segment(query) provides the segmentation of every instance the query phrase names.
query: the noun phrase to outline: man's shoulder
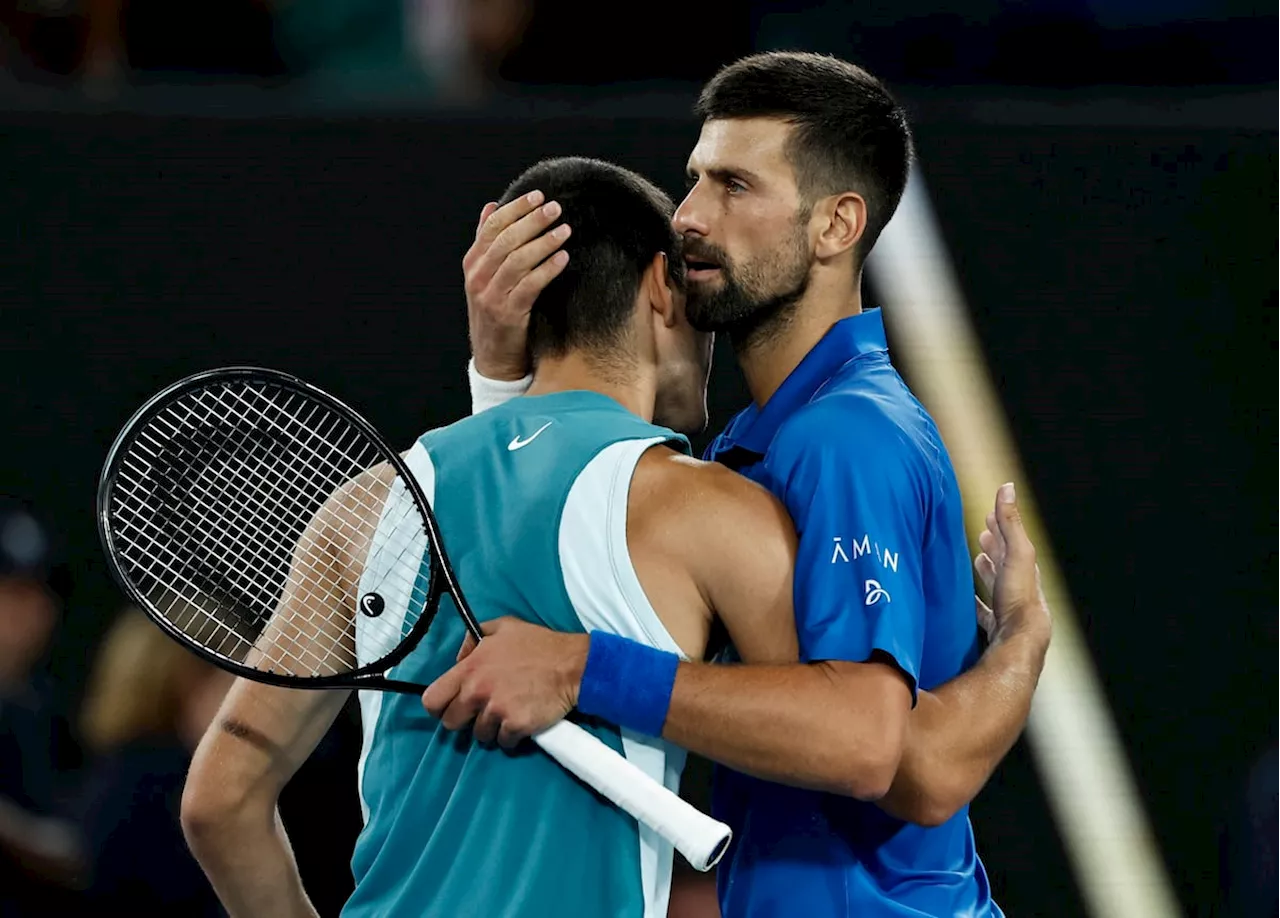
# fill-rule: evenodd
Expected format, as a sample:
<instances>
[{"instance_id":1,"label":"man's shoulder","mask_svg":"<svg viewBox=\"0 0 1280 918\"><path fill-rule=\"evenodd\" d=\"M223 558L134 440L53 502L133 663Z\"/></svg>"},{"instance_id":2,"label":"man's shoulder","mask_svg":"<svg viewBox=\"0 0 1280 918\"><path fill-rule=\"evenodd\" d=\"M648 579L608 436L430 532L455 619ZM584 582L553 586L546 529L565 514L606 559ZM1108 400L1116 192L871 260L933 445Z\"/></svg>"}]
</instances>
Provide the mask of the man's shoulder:
<instances>
[{"instance_id":1,"label":"man's shoulder","mask_svg":"<svg viewBox=\"0 0 1280 918\"><path fill-rule=\"evenodd\" d=\"M511 406L511 402L519 402L519 397L508 402L478 413L460 418L450 423L428 429L418 435L414 440L426 445L436 441L452 439L461 436L472 435L493 430L500 422L516 413Z\"/></svg>"},{"instance_id":2,"label":"man's shoulder","mask_svg":"<svg viewBox=\"0 0 1280 918\"><path fill-rule=\"evenodd\" d=\"M629 528L688 527L690 531L702 531L716 521L728 523L731 519L747 520L758 514L774 514L779 506L777 498L761 485L719 463L696 459L664 443L648 449L636 464L629 494Z\"/></svg>"},{"instance_id":3,"label":"man's shoulder","mask_svg":"<svg viewBox=\"0 0 1280 918\"><path fill-rule=\"evenodd\" d=\"M806 481L816 474L830 485L845 477L851 479L870 476L886 482L912 483L922 496L935 492L954 474L934 422L904 384L868 385L858 381L835 380L782 424L769 450L768 462L771 474L780 481L792 481L797 474Z\"/></svg>"},{"instance_id":4,"label":"man's shoulder","mask_svg":"<svg viewBox=\"0 0 1280 918\"><path fill-rule=\"evenodd\" d=\"M906 456L918 450L932 426L923 410L907 391L845 383L833 385L821 391L781 424L769 451L778 459L798 459L804 454L855 451L861 454L892 452Z\"/></svg>"},{"instance_id":5,"label":"man's shoulder","mask_svg":"<svg viewBox=\"0 0 1280 918\"><path fill-rule=\"evenodd\" d=\"M747 499L770 494L765 488L720 463L695 458L665 442L649 447L636 464L632 482L633 499L651 496L662 505L675 509L687 507L692 510L708 501Z\"/></svg>"}]
</instances>

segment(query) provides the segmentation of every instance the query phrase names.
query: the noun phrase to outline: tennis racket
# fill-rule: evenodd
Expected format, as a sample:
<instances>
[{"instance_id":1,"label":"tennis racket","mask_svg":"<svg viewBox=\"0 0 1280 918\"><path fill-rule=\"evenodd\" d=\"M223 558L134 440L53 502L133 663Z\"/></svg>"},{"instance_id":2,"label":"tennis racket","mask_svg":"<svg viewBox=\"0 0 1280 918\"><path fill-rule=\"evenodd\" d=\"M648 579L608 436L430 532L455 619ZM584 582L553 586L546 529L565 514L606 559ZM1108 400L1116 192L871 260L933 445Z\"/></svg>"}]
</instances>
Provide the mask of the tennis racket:
<instances>
[{"instance_id":1,"label":"tennis racket","mask_svg":"<svg viewBox=\"0 0 1280 918\"><path fill-rule=\"evenodd\" d=\"M444 595L450 596L472 637L482 640L481 629L452 572L435 516L412 469L358 413L329 394L297 378L272 370L236 367L201 372L165 388L134 413L110 449L97 490L97 524L109 566L120 587L171 637L219 667L251 680L292 688L377 690L421 694L426 686L387 678L386 673L412 651L429 628ZM547 754L610 801L666 838L696 869L707 870L721 858L732 836L728 827L700 812L581 727L563 720L532 738Z\"/></svg>"}]
</instances>

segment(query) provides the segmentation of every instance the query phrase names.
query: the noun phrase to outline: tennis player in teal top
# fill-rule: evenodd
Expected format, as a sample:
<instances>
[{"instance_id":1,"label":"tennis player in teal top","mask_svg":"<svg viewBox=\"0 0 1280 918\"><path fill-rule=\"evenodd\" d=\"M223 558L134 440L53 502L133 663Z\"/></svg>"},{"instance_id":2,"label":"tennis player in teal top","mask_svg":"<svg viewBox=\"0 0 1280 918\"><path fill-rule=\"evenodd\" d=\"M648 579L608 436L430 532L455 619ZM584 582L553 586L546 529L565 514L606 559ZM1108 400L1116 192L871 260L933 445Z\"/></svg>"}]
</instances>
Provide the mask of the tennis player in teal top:
<instances>
[{"instance_id":1,"label":"tennis player in teal top","mask_svg":"<svg viewBox=\"0 0 1280 918\"><path fill-rule=\"evenodd\" d=\"M711 338L692 329L684 315L683 272L669 199L644 179L608 163L571 158L541 163L515 181L506 195L515 199L536 186L552 189L574 223L573 266L545 295L530 341L538 368L529 394L419 438L404 457L435 511L457 577L480 621L511 615L560 631L605 631L660 648L673 659L702 659L716 618L747 660L793 662L798 652L790 598L796 539L784 509L766 490L719 465L691 459L687 439L654 419L686 430L704 427ZM670 844L600 797L533 746L510 752L493 743L501 710L483 713L473 733L453 733L424 710L416 696L364 691L360 697L364 739L356 781L366 821L351 860L356 886L344 915L665 918L674 856ZM183 801L183 825L192 848L232 916L289 916L313 914L274 810L279 793L340 710L346 692L295 691L238 680L195 756ZM604 722L585 725L657 782L677 790L685 753L657 737ZM443 607L421 643L388 676L427 684L453 665L465 630L454 611ZM379 576L377 569L341 571L342 582ZM381 620L404 613L405 604L392 597ZM361 618L352 611L357 657L361 657Z\"/></svg>"}]
</instances>

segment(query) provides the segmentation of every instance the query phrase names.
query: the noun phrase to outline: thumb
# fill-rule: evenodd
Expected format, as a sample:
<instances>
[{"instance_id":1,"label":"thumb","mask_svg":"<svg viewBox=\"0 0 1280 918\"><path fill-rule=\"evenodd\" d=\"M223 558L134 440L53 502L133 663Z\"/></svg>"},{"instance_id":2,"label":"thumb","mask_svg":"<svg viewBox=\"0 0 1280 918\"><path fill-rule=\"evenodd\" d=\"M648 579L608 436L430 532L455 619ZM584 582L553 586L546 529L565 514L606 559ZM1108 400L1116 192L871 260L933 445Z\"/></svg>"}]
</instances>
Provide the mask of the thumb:
<instances>
[{"instance_id":1,"label":"thumb","mask_svg":"<svg viewBox=\"0 0 1280 918\"><path fill-rule=\"evenodd\" d=\"M481 634L486 637L495 634L505 626L505 620L511 617L505 616L494 620L479 623ZM475 650L478 645L478 641L468 628L466 636L456 658L459 662Z\"/></svg>"},{"instance_id":2,"label":"thumb","mask_svg":"<svg viewBox=\"0 0 1280 918\"><path fill-rule=\"evenodd\" d=\"M1026 533L1016 498L1014 483L1005 483L998 491L995 510L996 523L1005 542L1007 559L1013 561L1029 561L1034 563L1035 555L1034 547Z\"/></svg>"}]
</instances>

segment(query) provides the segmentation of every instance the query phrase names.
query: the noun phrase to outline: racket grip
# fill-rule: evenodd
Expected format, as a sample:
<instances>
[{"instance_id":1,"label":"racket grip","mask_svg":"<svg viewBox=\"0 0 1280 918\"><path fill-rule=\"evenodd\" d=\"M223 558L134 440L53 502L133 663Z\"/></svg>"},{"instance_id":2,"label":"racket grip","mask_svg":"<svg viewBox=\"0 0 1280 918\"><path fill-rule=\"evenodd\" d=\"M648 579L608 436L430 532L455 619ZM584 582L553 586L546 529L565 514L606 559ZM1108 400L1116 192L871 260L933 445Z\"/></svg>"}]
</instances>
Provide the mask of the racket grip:
<instances>
[{"instance_id":1,"label":"racket grip","mask_svg":"<svg viewBox=\"0 0 1280 918\"><path fill-rule=\"evenodd\" d=\"M589 732L569 721L561 721L531 738L546 752L566 769L639 821L650 827L668 841L699 871L707 871L721 859L732 837L732 831L728 826L695 808Z\"/></svg>"}]
</instances>

